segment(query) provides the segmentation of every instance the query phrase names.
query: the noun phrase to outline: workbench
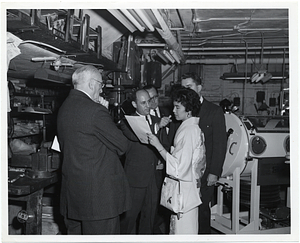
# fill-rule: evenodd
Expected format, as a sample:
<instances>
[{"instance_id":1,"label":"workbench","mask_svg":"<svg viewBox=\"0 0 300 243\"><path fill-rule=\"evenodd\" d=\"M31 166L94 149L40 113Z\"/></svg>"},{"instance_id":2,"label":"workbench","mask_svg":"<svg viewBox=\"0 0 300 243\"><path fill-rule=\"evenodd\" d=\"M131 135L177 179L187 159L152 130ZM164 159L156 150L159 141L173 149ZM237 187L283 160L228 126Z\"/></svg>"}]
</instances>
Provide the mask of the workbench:
<instances>
[{"instance_id":1,"label":"workbench","mask_svg":"<svg viewBox=\"0 0 300 243\"><path fill-rule=\"evenodd\" d=\"M41 235L42 231L42 200L44 188L53 184L58 181L58 176L57 172L52 172L51 175L45 178L40 178L34 179L28 176L24 172L8 171L9 178L8 187L8 198L9 204L15 201L22 201L26 203L26 209L19 212L17 216L19 221L23 221L26 225L25 230L25 235Z\"/></svg>"}]
</instances>

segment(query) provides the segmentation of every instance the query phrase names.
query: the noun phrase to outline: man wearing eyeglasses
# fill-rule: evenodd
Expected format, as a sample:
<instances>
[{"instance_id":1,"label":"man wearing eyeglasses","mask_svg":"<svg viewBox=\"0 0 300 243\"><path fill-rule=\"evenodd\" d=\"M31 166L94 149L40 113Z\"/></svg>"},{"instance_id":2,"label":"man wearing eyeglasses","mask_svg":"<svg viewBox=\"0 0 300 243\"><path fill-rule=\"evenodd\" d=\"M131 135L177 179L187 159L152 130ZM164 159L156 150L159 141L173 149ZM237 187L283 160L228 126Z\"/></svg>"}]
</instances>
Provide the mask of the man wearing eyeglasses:
<instances>
[{"instance_id":1,"label":"man wearing eyeglasses","mask_svg":"<svg viewBox=\"0 0 300 243\"><path fill-rule=\"evenodd\" d=\"M104 86L101 74L95 67L88 65L76 70L72 76L73 88L59 110L57 124L58 138L63 157L62 170L62 180L60 204L60 210L64 218L68 233L73 235L120 234L120 222L119 215L131 208L131 202L129 185L119 157L124 154L127 149L128 141L113 121L107 108L108 102L103 99L100 95Z\"/></svg>"}]
</instances>

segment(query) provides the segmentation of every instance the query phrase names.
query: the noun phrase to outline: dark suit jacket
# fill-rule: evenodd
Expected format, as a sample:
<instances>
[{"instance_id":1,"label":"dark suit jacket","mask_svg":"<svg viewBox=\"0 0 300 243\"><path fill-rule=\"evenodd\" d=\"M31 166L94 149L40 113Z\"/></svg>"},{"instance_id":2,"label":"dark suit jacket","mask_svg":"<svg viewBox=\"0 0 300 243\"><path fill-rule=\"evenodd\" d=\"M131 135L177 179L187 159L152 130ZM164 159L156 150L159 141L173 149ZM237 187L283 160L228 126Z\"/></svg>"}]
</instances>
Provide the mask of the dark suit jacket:
<instances>
[{"instance_id":1,"label":"dark suit jacket","mask_svg":"<svg viewBox=\"0 0 300 243\"><path fill-rule=\"evenodd\" d=\"M124 169L128 179L130 186L135 187L147 187L150 181L155 177L155 173L156 167L159 157L157 150L151 145L147 144L142 144L132 130L129 125L125 118L121 120L119 126L129 141L129 147L127 151L125 156L125 160ZM152 131L154 124L158 122L160 118L154 117L156 116L151 116L152 122Z\"/></svg>"},{"instance_id":2,"label":"dark suit jacket","mask_svg":"<svg viewBox=\"0 0 300 243\"><path fill-rule=\"evenodd\" d=\"M69 95L59 110L57 123L59 144L63 155L62 172L61 211L62 214L72 219L83 220L98 220L111 218L117 216L130 208L131 201L128 182L119 158L127 150L128 142L125 137L115 124L107 109L103 106L94 102L83 92L76 90L71 90Z\"/></svg>"},{"instance_id":3,"label":"dark suit jacket","mask_svg":"<svg viewBox=\"0 0 300 243\"><path fill-rule=\"evenodd\" d=\"M202 185L207 184L206 182L208 174L213 174L219 176L221 175L226 152L227 142L226 132L225 119L223 111L221 107L214 104L204 99L201 108L199 116L200 116L200 120L199 125L205 136L206 157L207 163L205 172L202 178Z\"/></svg>"}]
</instances>

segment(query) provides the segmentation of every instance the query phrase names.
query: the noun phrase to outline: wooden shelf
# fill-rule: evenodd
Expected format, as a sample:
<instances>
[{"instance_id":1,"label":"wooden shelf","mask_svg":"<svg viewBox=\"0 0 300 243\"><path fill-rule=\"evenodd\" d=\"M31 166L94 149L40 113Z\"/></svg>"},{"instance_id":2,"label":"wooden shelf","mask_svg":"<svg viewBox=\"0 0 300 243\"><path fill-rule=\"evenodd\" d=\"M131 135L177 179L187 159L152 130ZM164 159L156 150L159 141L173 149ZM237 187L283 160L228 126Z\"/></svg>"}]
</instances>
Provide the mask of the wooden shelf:
<instances>
[{"instance_id":1,"label":"wooden shelf","mask_svg":"<svg viewBox=\"0 0 300 243\"><path fill-rule=\"evenodd\" d=\"M8 19L7 24L7 30L18 37L23 40L31 40L47 44L55 47L61 50L65 51L64 55L77 55L74 57L67 57L70 59L80 62L96 64L102 64L104 70L109 70L119 72L125 72L125 70L118 68L115 62L101 55L97 59L97 53L93 51L89 50L87 52L83 51L80 43L73 38L69 38L68 43L60 36L53 34L51 30L49 30L47 25L38 20L36 20L33 25L29 22L34 20L24 14L20 14L18 18L12 19ZM90 29L91 36L90 40L94 40L94 38L96 31L92 29ZM55 50L49 50L51 51L55 53ZM61 55L64 53L56 53ZM42 46L40 46L43 48L48 49ZM66 34L61 32L60 34Z\"/></svg>"}]
</instances>

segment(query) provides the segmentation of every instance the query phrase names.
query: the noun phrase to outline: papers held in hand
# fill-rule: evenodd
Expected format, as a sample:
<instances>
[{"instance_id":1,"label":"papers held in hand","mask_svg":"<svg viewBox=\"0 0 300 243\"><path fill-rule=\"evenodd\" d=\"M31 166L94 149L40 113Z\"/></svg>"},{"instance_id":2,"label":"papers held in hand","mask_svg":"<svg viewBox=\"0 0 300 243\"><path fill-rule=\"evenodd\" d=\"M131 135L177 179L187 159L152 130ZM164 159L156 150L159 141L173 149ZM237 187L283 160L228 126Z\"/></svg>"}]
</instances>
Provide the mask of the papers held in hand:
<instances>
[{"instance_id":1,"label":"papers held in hand","mask_svg":"<svg viewBox=\"0 0 300 243\"><path fill-rule=\"evenodd\" d=\"M136 136L137 136L141 143L148 144L148 140L147 133L152 133L150 128L144 116L129 116L125 115L125 117Z\"/></svg>"}]
</instances>

